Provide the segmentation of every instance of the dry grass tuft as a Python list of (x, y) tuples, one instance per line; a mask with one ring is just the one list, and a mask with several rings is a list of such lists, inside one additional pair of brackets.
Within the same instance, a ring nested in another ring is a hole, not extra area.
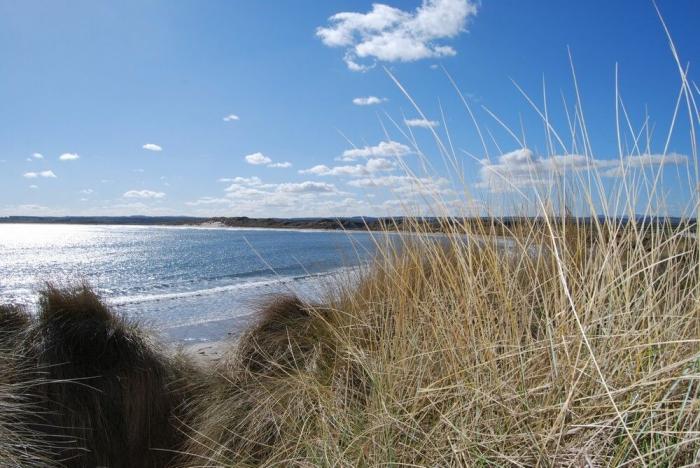
[[(294, 375), (317, 364), (314, 357), (320, 354), (325, 342), (325, 325), (312, 306), (293, 296), (283, 296), (274, 299), (260, 309), (260, 318), (257, 324), (242, 337), (239, 342), (216, 368), (211, 376), (203, 396), (191, 409), (193, 424), (190, 431), (190, 438), (184, 450), (188, 454), (181, 460), (182, 466), (217, 464), (216, 460), (228, 460), (235, 452), (237, 463), (255, 465), (270, 457), (275, 446), (284, 435), (279, 432), (286, 419), (284, 408), (286, 404), (293, 404), (294, 395), (289, 393), (282, 396), (277, 392), (293, 383)], [(277, 401), (269, 400), (273, 396), (283, 398)], [(245, 438), (239, 437), (239, 432), (251, 436)], [(284, 432), (287, 437), (293, 437), (293, 432)]]
[(0, 340), (11, 339), (17, 335), (20, 331), (28, 326), (30, 322), (30, 316), (22, 307), (14, 305), (0, 305)]
[[(27, 379), (17, 371), (7, 402), (15, 409), (21, 406), (12, 401), (26, 402), (31, 410), (18, 411), (14, 422), (8, 423), (10, 428), (24, 427), (32, 437), (24, 440), (27, 446), (49, 456), (53, 463), (62, 466), (124, 466), (135, 467), (168, 466), (182, 440), (180, 408), (186, 396), (185, 379), (196, 381), (197, 373), (182, 358), (175, 358), (158, 351), (156, 345), (142, 330), (112, 312), (87, 285), (62, 289), (49, 284), (40, 294), (38, 317), (30, 322), (14, 320), (24, 326), (13, 349), (21, 368), (30, 371)], [(18, 317), (5, 312), (6, 317)]]
[(43, 441), (40, 434), (28, 427), (27, 419), (36, 409), (33, 399), (29, 395), (33, 386), (40, 382), (41, 378), (28, 363), (17, 346), (21, 339), (21, 333), (30, 323), (30, 315), (22, 308), (17, 306), (3, 305), (0, 309), (0, 466), (44, 467), (54, 465), (50, 458), (53, 454)]

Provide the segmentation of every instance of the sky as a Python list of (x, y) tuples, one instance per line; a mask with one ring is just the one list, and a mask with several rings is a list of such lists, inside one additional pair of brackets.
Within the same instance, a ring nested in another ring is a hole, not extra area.
[[(320, 1), (68, 1), (0, 0), (0, 215), (170, 215), (280, 217), (430, 214), (436, 200), (453, 214), (527, 211), (533, 194), (565, 180), (594, 180), (611, 193), (628, 181), (660, 180), (661, 211), (684, 215), (695, 197), (695, 157), (690, 142), (688, 109), (681, 99), (672, 135), (667, 137), (683, 82), (653, 3), (640, 0), (575, 2), (510, 0)], [(658, 0), (658, 4), (692, 84), (700, 52), (700, 1)], [(644, 211), (646, 199), (640, 194), (635, 211)], [(592, 200), (599, 211), (606, 205), (600, 200)], [(568, 194), (581, 206), (580, 194)]]

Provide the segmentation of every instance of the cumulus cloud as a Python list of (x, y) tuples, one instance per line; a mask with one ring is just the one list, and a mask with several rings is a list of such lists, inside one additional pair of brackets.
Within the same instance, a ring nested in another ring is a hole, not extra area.
[(255, 153), (251, 154), (245, 156), (245, 160), (252, 165), (266, 165), (272, 163), (271, 159), (260, 152)]
[(288, 168), (292, 166), (292, 163), (286, 161), (284, 162), (273, 162), (272, 159), (260, 152), (256, 152), (245, 156), (245, 160), (252, 165), (264, 165), (270, 168)]
[[(396, 203), (392, 204), (387, 202), (381, 191), (371, 191), (363, 190), (359, 193), (343, 191), (333, 184), (309, 181), (278, 183), (267, 183), (256, 177), (238, 177), (221, 179), (222, 182), (232, 182), (219, 196), (215, 195), (203, 196), (184, 203), (203, 216), (212, 216), (216, 213), (226, 216), (283, 216), (287, 217), (306, 216), (380, 216), (422, 213), (427, 214), (431, 212), (422, 195), (448, 194), (455, 195), (449, 188), (449, 183), (445, 178), (398, 176), (352, 178), (353, 185), (359, 188), (384, 187), (390, 192), (395, 193)], [(455, 196), (445, 199), (449, 202), (454, 199), (458, 212), (463, 214), (465, 203), (458, 204)]]
[(386, 175), (388, 176), (361, 178), (350, 181), (347, 185), (358, 188), (388, 188), (394, 192), (403, 194), (408, 196), (415, 195), (438, 195), (453, 194), (454, 192), (449, 186), (449, 181), (441, 177), (419, 177), (404, 175)]
[(466, 30), (467, 20), (477, 14), (476, 4), (470, 0), (423, 0), (421, 5), (414, 11), (408, 11), (378, 3), (373, 4), (371, 9), (368, 13), (346, 12), (337, 13), (329, 18), (329, 26), (317, 28), (316, 34), (326, 46), (345, 49), (344, 60), (351, 71), (364, 71), (372, 66), (359, 61), (370, 59), (388, 62), (408, 62), (431, 58), (437, 58), (456, 55), (455, 49), (444, 44), (443, 40), (453, 38)]
[(481, 160), (480, 179), (476, 186), (495, 193), (502, 192), (513, 192), (519, 189), (550, 185), (553, 177), (579, 171), (598, 171), (601, 175), (609, 177), (620, 177), (633, 168), (641, 168), (655, 166), (684, 164), (688, 160), (687, 156), (674, 153), (665, 155), (655, 154), (630, 155), (623, 158), (598, 159), (577, 154), (557, 155), (545, 158), (535, 155), (530, 149), (522, 148), (500, 155), (496, 162), (485, 159)]
[(224, 117), (223, 116), (223, 121), (227, 122), (236, 121), (240, 120), (239, 116), (234, 114), (230, 114)]
[(162, 192), (153, 191), (149, 190), (129, 190), (123, 194), (123, 198), (128, 198), (151, 199), (159, 199), (163, 198), (167, 195)]
[(33, 190), (39, 189), (38, 188), (38, 186), (34, 184), (30, 185), (29, 184), (29, 188)]
[(432, 120), (424, 119), (420, 119), (405, 119), (404, 121), (407, 126), (412, 127), (429, 128), (433, 128), (439, 126), (439, 122)]
[(311, 181), (276, 183), (266, 183), (256, 177), (237, 177), (220, 179), (223, 182), (233, 182), (224, 189), (224, 196), (207, 196), (186, 203), (190, 206), (210, 207), (209, 209), (233, 210), (237, 213), (245, 213), (251, 215), (262, 215), (269, 216), (271, 212), (297, 216), (310, 213), (319, 213), (319, 206), (326, 205), (337, 197), (346, 195), (333, 184)]
[(341, 160), (346, 161), (353, 161), (362, 158), (366, 158), (373, 157), (378, 158), (403, 156), (411, 152), (409, 147), (400, 143), (393, 141), (383, 141), (375, 146), (366, 146), (362, 148), (355, 148), (344, 151), (341, 157)]
[(23, 177), (28, 178), (39, 178), (37, 177), (46, 178), (55, 178), (57, 177), (52, 170), (44, 170), (46, 171), (36, 172), (27, 172), (23, 174)]
[(79, 193), (87, 195), (91, 194), (95, 191), (92, 189), (83, 189), (82, 191), (81, 189)]
[(143, 149), (150, 151), (158, 152), (162, 151), (162, 147), (159, 145), (152, 143), (147, 143), (142, 146)]
[(228, 197), (264, 197), (282, 193), (293, 194), (332, 193), (338, 192), (337, 188), (332, 184), (319, 182), (307, 181), (296, 183), (290, 182), (277, 184), (263, 183), (258, 177), (245, 178), (241, 177), (237, 177), (233, 179), (222, 179), (226, 181), (232, 181), (233, 183), (224, 189)]
[(64, 161), (71, 161), (79, 159), (80, 157), (78, 154), (74, 153), (64, 153), (59, 156), (59, 160)]
[(389, 171), (395, 169), (395, 164), (387, 159), (378, 158), (376, 159), (369, 159), (366, 164), (347, 165), (341, 166), (329, 167), (325, 165), (318, 165), (308, 169), (299, 171), (300, 174), (312, 174), (320, 176), (342, 176), (359, 177), (366, 176), (383, 171)]
[(374, 96), (368, 96), (366, 97), (357, 97), (352, 100), (353, 104), (360, 106), (365, 106), (376, 105), (388, 100), (385, 98), (381, 98)]
[(232, 182), (240, 184), (251, 185), (261, 185), (262, 183), (260, 178), (254, 176), (249, 178), (242, 177), (228, 178), (222, 178), (218, 179), (219, 182), (223, 182), (228, 183)]
[(284, 183), (277, 185), (277, 192), (298, 193), (330, 193), (337, 192), (335, 185), (321, 182), (306, 181), (299, 183)]
[(679, 165), (685, 164), (689, 161), (687, 156), (675, 153), (670, 153), (665, 155), (661, 154), (651, 154), (631, 155), (624, 158), (621, 164), (616, 164), (616, 166), (604, 172), (603, 175), (610, 177), (621, 177), (631, 169), (637, 169), (652, 166)]
[(44, 157), (41, 153), (35, 152), (36, 153), (32, 153), (32, 158), (37, 159), (44, 159)]

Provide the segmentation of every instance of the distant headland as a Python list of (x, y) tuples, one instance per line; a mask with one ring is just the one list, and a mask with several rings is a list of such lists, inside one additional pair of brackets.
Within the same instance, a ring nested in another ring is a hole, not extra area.
[[(185, 226), (278, 229), (304, 229), (327, 230), (366, 231), (395, 230), (402, 231), (419, 226), (424, 232), (447, 232), (456, 226), (490, 225), (498, 230), (518, 225), (525, 222), (538, 224), (538, 220), (545, 218), (520, 216), (488, 217), (367, 217), (360, 216), (348, 217), (264, 218), (252, 218), (244, 216), (230, 217), (155, 216), (133, 215), (135, 216), (12, 216), (0, 217), (0, 224), (60, 224), (83, 225), (122, 225), (145, 226)], [(674, 229), (683, 224), (691, 232), (696, 231), (696, 219), (676, 217), (646, 217), (639, 215), (634, 219), (627, 217), (568, 217), (569, 220), (582, 225), (592, 225), (596, 219), (601, 223), (617, 223), (624, 226), (632, 221), (639, 225), (663, 225)]]

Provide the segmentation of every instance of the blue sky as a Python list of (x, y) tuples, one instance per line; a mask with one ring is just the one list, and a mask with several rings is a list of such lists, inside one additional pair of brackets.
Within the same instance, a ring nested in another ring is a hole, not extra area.
[[(665, 153), (666, 137), (682, 82), (653, 4), (645, 1), (597, 1), (577, 2), (434, 0), (373, 3), (358, 1), (119, 1), (0, 1), (0, 215), (108, 215), (165, 214), (275, 216), (334, 216), (402, 214), (408, 206), (420, 208), (426, 197), (437, 197), (454, 210), (520, 206), (522, 195), (551, 183), (553, 177), (587, 177), (586, 168), (594, 166), (606, 187), (615, 188), (623, 170), (638, 181), (661, 170), (666, 208), (674, 215), (683, 212), (693, 195), (686, 171), (694, 165), (684, 104)], [(690, 0), (658, 1), (684, 63), (690, 62), (690, 80), (700, 54), (700, 2)], [(573, 55), (590, 144), (572, 138), (562, 100), (573, 115), (576, 102), (566, 46)], [(549, 143), (542, 120), (514, 85), (513, 80), (541, 107), (545, 77), (548, 117), (564, 144)], [(615, 63), (619, 64), (620, 93), (631, 122), (622, 124), (623, 168), (620, 164), (615, 122)], [(486, 149), (445, 71), (450, 74), (474, 112), (486, 144)], [(398, 79), (424, 113), (421, 117), (386, 71)], [(438, 137), (458, 168), (446, 169)], [(651, 144), (643, 137), (636, 146), (632, 134), (648, 132)], [(513, 130), (512, 136), (494, 117)]]

